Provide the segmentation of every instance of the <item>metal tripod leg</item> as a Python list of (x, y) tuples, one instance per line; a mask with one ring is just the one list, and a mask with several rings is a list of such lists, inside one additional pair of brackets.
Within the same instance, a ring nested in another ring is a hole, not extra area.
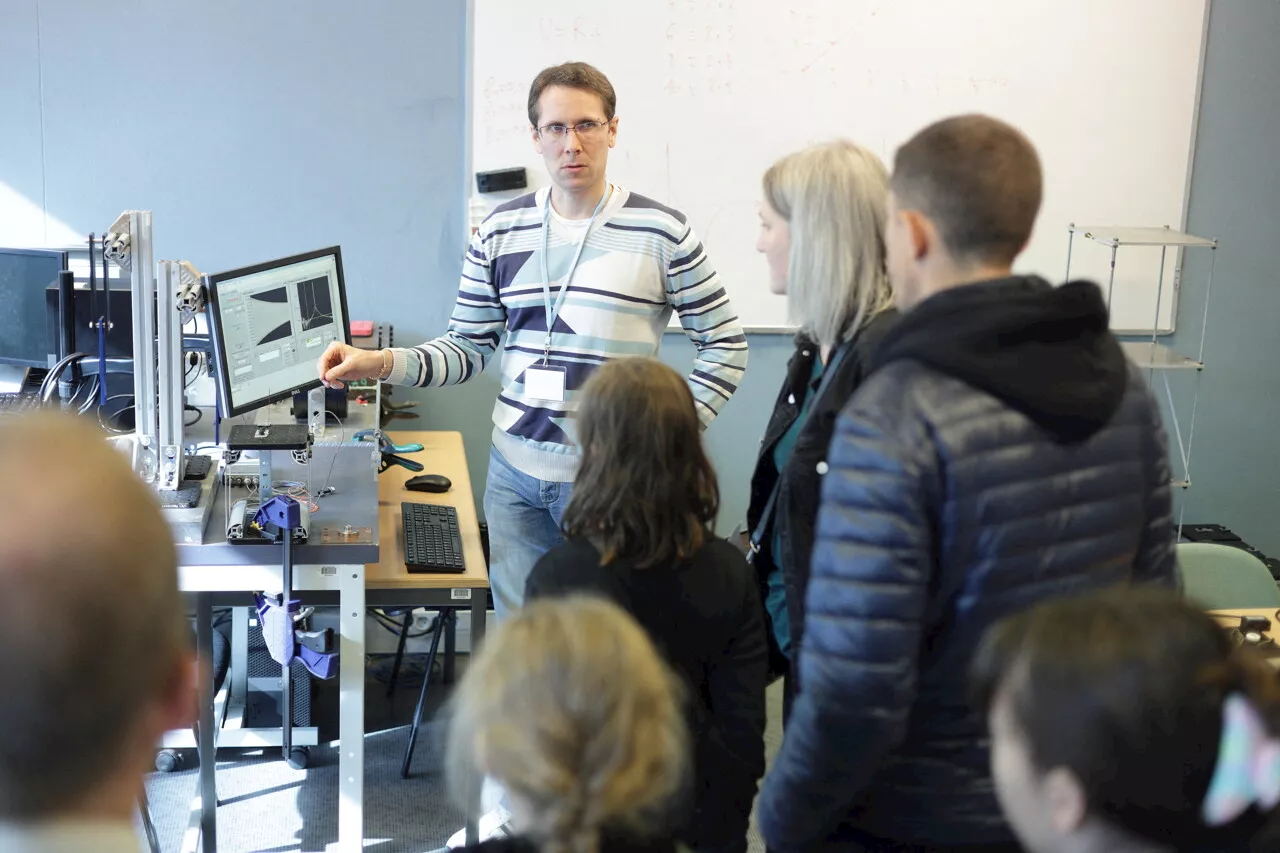
[(431, 643), (420, 693), (401, 770), (401, 777), (408, 779), (410, 767), (423, 714), (432, 670), (449, 611), (441, 610), (432, 633)]
[(393, 694), (396, 687), (408, 636), (413, 621), (414, 611), (410, 610), (405, 614), (403, 624), (400, 630), (397, 649), (387, 691), (388, 698)]
[(150, 811), (148, 798), (144, 786), (139, 796), (139, 810), (142, 824), (150, 853), (160, 853), (160, 845), (157, 832)]

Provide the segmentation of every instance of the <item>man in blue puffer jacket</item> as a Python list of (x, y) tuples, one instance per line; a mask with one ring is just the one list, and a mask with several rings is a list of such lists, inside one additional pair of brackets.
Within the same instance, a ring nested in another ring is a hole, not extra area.
[(1176, 584), (1167, 445), (1153, 396), (1109, 330), (1107, 308), (1096, 284), (1073, 281), (1055, 289), (1041, 278), (1011, 274), (1012, 262), (1028, 241), (1041, 200), (1041, 170), (1035, 150), (1019, 131), (989, 117), (964, 115), (929, 126), (896, 153), (886, 238), (891, 277), (902, 318), (873, 355), (874, 372), (842, 412), (829, 453), (806, 605), (807, 637), (799, 662), (799, 688), (783, 744), (757, 805), (760, 827), (772, 851), (835, 848), (862, 850), (1018, 849), (999, 811), (990, 780), (985, 725), (967, 701), (966, 674), (973, 649), (989, 625), (1044, 598), (1124, 583)]

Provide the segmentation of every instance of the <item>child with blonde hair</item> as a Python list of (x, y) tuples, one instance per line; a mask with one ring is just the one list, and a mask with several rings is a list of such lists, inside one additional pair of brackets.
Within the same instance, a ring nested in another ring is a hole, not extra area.
[(502, 622), (488, 637), (458, 689), (449, 745), (449, 767), (459, 793), (471, 794), (482, 774), (503, 785), (513, 816), (514, 837), (492, 837), (472, 849), (493, 853), (673, 853), (669, 816), (686, 783), (687, 738), (679, 685), (644, 632), (621, 608), (602, 600), (579, 596), (529, 605)]

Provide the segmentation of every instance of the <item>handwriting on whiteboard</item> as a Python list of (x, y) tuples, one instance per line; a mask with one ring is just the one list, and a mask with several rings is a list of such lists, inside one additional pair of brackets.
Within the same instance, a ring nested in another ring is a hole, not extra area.
[(539, 32), (543, 42), (587, 42), (598, 41), (602, 38), (600, 25), (581, 16), (543, 16), (539, 22)]
[[(870, 60), (861, 68), (849, 62), (850, 56), (858, 56), (857, 45), (871, 37), (867, 28), (878, 29), (886, 23), (881, 13), (890, 7), (886, 0), (871, 0), (870, 11), (833, 27), (832, 16), (801, 8), (778, 8), (776, 25), (759, 32), (746, 32), (729, 21), (746, 12), (753, 0), (666, 0), (666, 14), (656, 14), (649, 32), (661, 38), (659, 84), (662, 96), (678, 100), (721, 104), (728, 109), (739, 109), (777, 86), (800, 85), (808, 92), (839, 92), (855, 85), (866, 95), (892, 99), (903, 97), (972, 101), (1010, 87), (1010, 77), (994, 70), (976, 73), (895, 67), (887, 68)], [(483, 145), (523, 144), (529, 135), (526, 113), (527, 80), (485, 78), (476, 99), (476, 141)], [(573, 54), (579, 45), (587, 55), (605, 49), (622, 35), (610, 18), (588, 14), (545, 14), (537, 17), (537, 36), (543, 44)], [(779, 60), (771, 80), (760, 80), (756, 65), (741, 58), (763, 48)]]
[(700, 81), (693, 81), (671, 77), (667, 81), (663, 88), (664, 93), (672, 97), (686, 97), (695, 98), (732, 96), (734, 92), (733, 82), (723, 77), (715, 77)]
[(476, 140), (487, 146), (526, 139), (529, 135), (529, 124), (525, 117), (528, 83), (504, 80), (491, 76), (485, 79), (479, 88), (479, 96), (476, 107), (478, 112), (475, 127), (480, 139)]
[(685, 41), (701, 44), (714, 44), (735, 41), (737, 34), (734, 25), (719, 25), (709, 24), (703, 25), (673, 22), (666, 27), (665, 37), (668, 42)]
[(669, 11), (691, 15), (699, 13), (733, 11), (737, 5), (737, 0), (668, 0)]

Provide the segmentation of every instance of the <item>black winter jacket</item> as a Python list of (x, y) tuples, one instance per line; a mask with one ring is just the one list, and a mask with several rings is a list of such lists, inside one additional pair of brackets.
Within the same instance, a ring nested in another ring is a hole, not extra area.
[(806, 604), (806, 641), (799, 660), (801, 683), (780, 753), (765, 783), (758, 806), (759, 825), (770, 849), (781, 851), (824, 845), (851, 829), (863, 836), (917, 845), (989, 845), (1012, 841), (992, 792), (985, 722), (968, 703), (967, 674), (973, 650), (989, 625), (1044, 598), (1130, 582), (1177, 584), (1166, 442), (1153, 396), (1108, 329), (1106, 307), (1096, 286), (1085, 281), (1052, 288), (1041, 279), (1018, 277), (963, 286), (932, 296), (904, 315), (877, 349), (875, 370), (841, 415), (829, 454)]
[[(770, 525), (766, 528), (759, 553), (754, 561), (761, 601), (767, 596), (767, 579), (775, 567), (772, 546), (775, 530), (780, 534), (793, 660), (797, 659), (804, 632), (804, 597), (808, 582), (814, 528), (828, 448), (838, 414), (868, 374), (874, 349), (897, 319), (897, 312), (891, 309), (873, 316), (853, 339), (840, 345), (828, 360), (837, 372), (814, 402), (783, 471), (776, 469), (773, 456), (776, 444), (798, 418), (820, 348), (810, 340), (799, 335), (761, 445), (751, 483), (751, 497), (747, 516), (748, 532), (755, 530), (775, 484), (782, 479)], [(766, 613), (771, 667), (776, 676), (788, 670)]]

